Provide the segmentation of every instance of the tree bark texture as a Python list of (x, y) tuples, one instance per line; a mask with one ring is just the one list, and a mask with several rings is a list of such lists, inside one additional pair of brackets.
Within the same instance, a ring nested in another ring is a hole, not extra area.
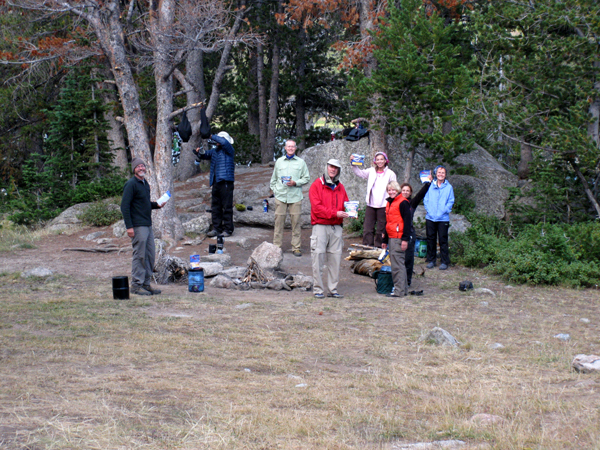
[[(103, 102), (106, 107), (104, 114), (104, 118), (107, 122), (109, 126), (107, 132), (107, 136), (113, 157), (113, 166), (122, 170), (127, 174), (130, 170), (127, 155), (127, 146), (123, 130), (123, 124), (117, 120), (114, 111), (114, 105), (119, 101), (116, 90), (116, 86), (112, 83), (99, 83), (101, 89)], [(101, 70), (101, 76), (105, 79), (112, 78), (112, 74), (107, 70)]]
[[(154, 164), (156, 185), (152, 189), (153, 199), (157, 198), (168, 190), (173, 192), (172, 138), (173, 131), (172, 122), (169, 118), (173, 108), (173, 89), (172, 66), (173, 62), (170, 54), (169, 31), (173, 26), (175, 15), (175, 0), (150, 0), (150, 12), (149, 27), (153, 42), (154, 76), (156, 87), (156, 105), (157, 109), (156, 128), (156, 142), (154, 150)], [(184, 236), (184, 230), (175, 210), (175, 202), (166, 202), (164, 207), (156, 213), (153, 219), (153, 228), (158, 231), (159, 237), (176, 239)]]
[[(600, 79), (597, 79), (594, 84), (595, 94), (589, 109), (590, 114), (592, 117), (592, 119), (588, 126), (588, 133), (593, 141), (596, 145), (596, 147), (600, 149)], [(600, 61), (596, 61), (593, 66), (599, 71), (598, 75), (600, 78)]]
[(530, 170), (530, 164), (533, 159), (533, 154), (531, 146), (522, 141), (520, 143), (520, 159), (518, 165), (517, 172), (520, 180), (524, 180), (529, 178)]
[[(377, 152), (383, 152), (388, 153), (388, 148), (385, 130), (385, 118), (374, 110), (371, 126), (376, 123), (376, 127), (370, 126), (369, 139), (371, 154), (373, 158)], [(374, 5), (378, 0), (360, 0), (359, 9), (359, 23), (362, 40), (368, 45), (371, 40), (370, 32), (374, 29), (373, 14)], [(364, 75), (370, 77), (377, 66), (376, 61), (371, 51), (368, 51), (365, 60)], [(373, 104), (377, 104), (378, 99), (377, 94), (372, 100)]]
[(264, 48), (262, 44), (258, 44), (257, 49), (257, 73), (258, 95), (258, 107), (260, 131), (261, 155), (261, 161), (264, 165), (272, 160), (272, 155), (270, 158), (267, 146), (267, 104), (266, 89), (264, 81)]
[[(199, 86), (204, 86), (203, 67), (203, 54), (201, 50), (191, 50), (185, 62), (185, 75), (177, 70), (173, 73), (186, 93), (186, 103), (189, 105), (201, 102), (203, 98)], [(199, 166), (195, 166), (195, 156), (192, 151), (201, 145), (201, 139), (199, 134), (200, 116), (200, 108), (191, 108), (186, 114), (192, 126), (192, 135), (187, 143), (182, 144), (180, 159), (179, 163), (175, 167), (175, 179), (179, 181), (184, 181), (199, 172)]]
[(249, 134), (257, 136), (260, 136), (260, 128), (258, 104), (257, 79), (257, 54), (253, 51), (249, 51), (249, 71), (247, 79), (248, 91), (248, 111), (247, 122)]
[(267, 161), (262, 161), (265, 163), (273, 160), (276, 141), (276, 129), (278, 113), (279, 81), (280, 69), (279, 70), (280, 58), (280, 48), (276, 38), (273, 43), (272, 59), (271, 63), (272, 73), (270, 87), (269, 109), (268, 124), (267, 147)]

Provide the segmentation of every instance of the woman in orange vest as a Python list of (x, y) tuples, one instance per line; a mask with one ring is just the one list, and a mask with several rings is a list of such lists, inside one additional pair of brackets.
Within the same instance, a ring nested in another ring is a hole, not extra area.
[(412, 218), (409, 201), (404, 196), (400, 195), (401, 191), (401, 187), (396, 181), (392, 181), (387, 186), (387, 191), (388, 195), (386, 207), (386, 227), (383, 239), (382, 248), (388, 249), (390, 258), (394, 288), (388, 297), (402, 297), (408, 295), (408, 290), (407, 277), (405, 265), (405, 257), (411, 236)]

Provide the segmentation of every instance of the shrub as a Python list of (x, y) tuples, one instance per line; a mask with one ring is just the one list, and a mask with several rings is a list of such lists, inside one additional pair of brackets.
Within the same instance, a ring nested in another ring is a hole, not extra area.
[(122, 215), (118, 206), (112, 203), (100, 202), (95, 202), (84, 211), (77, 217), (87, 225), (94, 226), (107, 226), (115, 223), (122, 219)]
[(475, 216), (470, 218), (474, 226), (462, 234), (452, 233), (451, 250), (454, 258), (460, 263), (470, 267), (486, 267), (491, 273), (498, 274), (510, 281), (518, 283), (561, 285), (576, 287), (597, 285), (600, 278), (600, 267), (598, 260), (600, 253), (600, 224), (595, 222), (581, 223), (571, 225), (563, 224), (546, 224), (526, 225), (510, 234), (505, 224), (497, 219)]
[(349, 220), (346, 226), (346, 230), (351, 233), (356, 233), (363, 234), (364, 223), (365, 215), (365, 209), (358, 209), (358, 217), (354, 219), (349, 219)]

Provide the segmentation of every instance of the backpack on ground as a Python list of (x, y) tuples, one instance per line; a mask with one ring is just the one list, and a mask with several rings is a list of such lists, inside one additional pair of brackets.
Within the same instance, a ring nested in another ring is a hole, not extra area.
[(394, 285), (390, 266), (382, 266), (380, 270), (373, 273), (377, 293), (382, 294), (388, 294), (392, 292)]

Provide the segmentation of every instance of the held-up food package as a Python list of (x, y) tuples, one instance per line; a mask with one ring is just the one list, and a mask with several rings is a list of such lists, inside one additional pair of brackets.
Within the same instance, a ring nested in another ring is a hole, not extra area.
[(344, 202), (345, 211), (347, 212), (350, 218), (357, 218), (358, 216), (358, 212), (359, 202), (357, 201), (346, 201), (348, 202)]
[(351, 165), (353, 166), (357, 166), (361, 167), (364, 166), (365, 155), (356, 154), (352, 154), (351, 157)]
[(190, 268), (192, 269), (196, 269), (200, 268), (200, 256), (198, 255), (190, 255)]

